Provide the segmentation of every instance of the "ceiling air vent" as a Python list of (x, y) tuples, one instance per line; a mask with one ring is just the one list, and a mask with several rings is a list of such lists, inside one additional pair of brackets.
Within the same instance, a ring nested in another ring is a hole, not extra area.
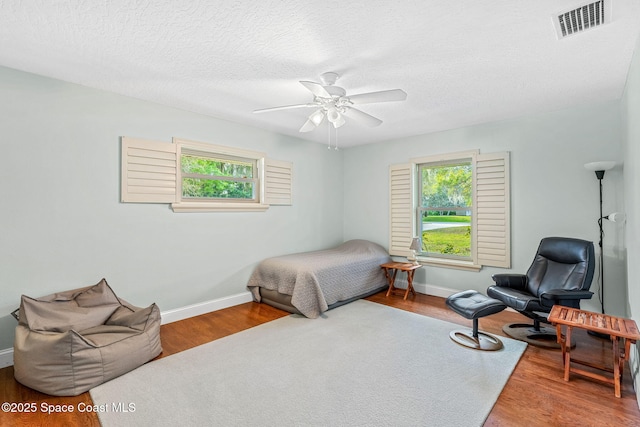
[(595, 28), (611, 21), (611, 0), (601, 0), (567, 11), (563, 12), (553, 16), (553, 20), (559, 40), (569, 36), (584, 32), (584, 31)]

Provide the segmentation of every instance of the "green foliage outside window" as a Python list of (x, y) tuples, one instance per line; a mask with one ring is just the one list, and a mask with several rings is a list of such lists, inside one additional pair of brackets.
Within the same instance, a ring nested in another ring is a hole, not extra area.
[(472, 166), (468, 163), (463, 164), (435, 165), (434, 166), (424, 165), (420, 168), (421, 172), (421, 224), (422, 252), (430, 254), (468, 258), (471, 256), (471, 235), (472, 183)]
[[(428, 167), (422, 168), (422, 206), (427, 207), (439, 208), (472, 207), (472, 169), (470, 164), (464, 164), (462, 165), (452, 165)], [(438, 215), (442, 214), (440, 210), (436, 211), (434, 209), (433, 215)], [(444, 214), (448, 214), (445, 210)]]
[(182, 197), (188, 198), (254, 199), (255, 195), (254, 168), (253, 163), (236, 160), (217, 159), (187, 155), (181, 155), (181, 168), (183, 176), (182, 183)]
[(466, 226), (462, 227), (454, 227), (422, 231), (422, 251), (427, 252), (466, 257), (471, 257), (471, 226)]

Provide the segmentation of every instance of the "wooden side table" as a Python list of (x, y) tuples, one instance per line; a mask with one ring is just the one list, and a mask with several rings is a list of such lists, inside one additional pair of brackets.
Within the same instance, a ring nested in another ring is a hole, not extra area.
[[(564, 366), (564, 380), (569, 381), (570, 372), (606, 382), (614, 385), (614, 392), (616, 397), (621, 397), (621, 380), (625, 362), (629, 357), (631, 345), (640, 339), (640, 334), (634, 320), (556, 305), (552, 309), (548, 317), (549, 322), (556, 325), (558, 341), (562, 346), (562, 354)], [(609, 335), (613, 346), (613, 369), (587, 362), (571, 358), (570, 351), (571, 335), (573, 327)], [(610, 377), (570, 366), (573, 363), (604, 371), (614, 374)], [(566, 333), (562, 334), (562, 325), (566, 326)]]
[(404, 296), (405, 301), (410, 291), (415, 296), (415, 291), (412, 284), (415, 271), (422, 266), (410, 263), (394, 262), (389, 262), (381, 265), (389, 284), (389, 288), (386, 294), (387, 298), (394, 290), (403, 290), (394, 286), (395, 281), (398, 271), (403, 271), (407, 273), (407, 280), (408, 284)]

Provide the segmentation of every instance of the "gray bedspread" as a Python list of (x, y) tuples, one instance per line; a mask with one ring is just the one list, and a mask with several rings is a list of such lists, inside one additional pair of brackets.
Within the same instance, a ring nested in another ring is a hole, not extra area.
[(367, 240), (350, 240), (332, 249), (294, 254), (270, 258), (260, 262), (252, 274), (247, 285), (257, 302), (261, 300), (259, 287), (277, 291), (292, 297), (291, 302), (305, 317), (315, 318), (328, 309), (329, 305), (382, 288), (388, 284), (380, 265), (391, 260), (386, 250), (381, 246)]

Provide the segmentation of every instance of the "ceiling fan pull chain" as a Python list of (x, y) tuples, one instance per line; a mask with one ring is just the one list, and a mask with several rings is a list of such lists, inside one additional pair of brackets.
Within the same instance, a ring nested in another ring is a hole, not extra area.
[(331, 148), (331, 125), (328, 121), (327, 123), (328, 133), (328, 150), (332, 149)]
[(335, 151), (338, 151), (338, 130), (339, 129), (335, 128)]

